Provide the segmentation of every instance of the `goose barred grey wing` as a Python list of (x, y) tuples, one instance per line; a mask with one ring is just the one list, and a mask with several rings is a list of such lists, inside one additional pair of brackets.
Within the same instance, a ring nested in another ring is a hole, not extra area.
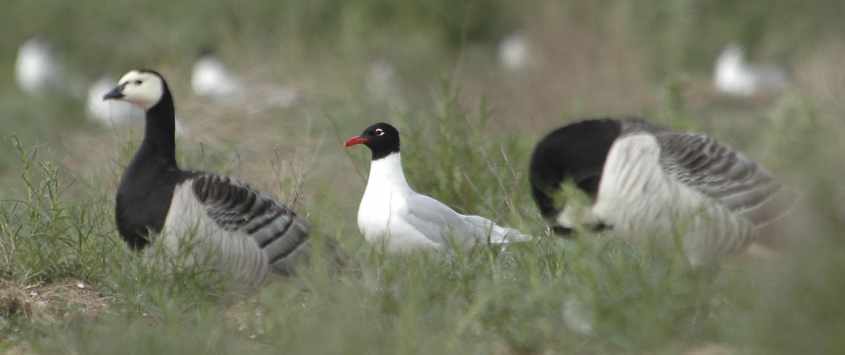
[(665, 131), (656, 134), (660, 150), (660, 163), (665, 171), (682, 183), (719, 202), (729, 210), (746, 218), (755, 226), (759, 227), (784, 215), (794, 198), (793, 193), (779, 183), (761, 166), (741, 154), (703, 134), (680, 133)]
[(265, 254), (274, 271), (282, 273), (289, 273), (292, 267), (287, 259), (303, 247), (308, 238), (308, 223), (299, 217), (289, 208), (277, 202), (269, 195), (258, 191), (243, 182), (228, 177), (211, 174), (203, 174), (194, 178), (192, 186), (196, 198), (205, 208), (208, 217), (224, 230), (232, 232), (240, 232), (253, 238), (259, 247)]

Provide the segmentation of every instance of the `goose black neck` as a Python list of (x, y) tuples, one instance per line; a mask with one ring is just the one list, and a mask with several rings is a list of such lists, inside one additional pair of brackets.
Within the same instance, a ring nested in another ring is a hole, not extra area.
[(163, 159), (167, 163), (176, 167), (175, 148), (175, 108), (172, 96), (165, 85), (162, 97), (156, 105), (147, 110), (146, 115), (145, 135), (139, 153), (148, 155)]

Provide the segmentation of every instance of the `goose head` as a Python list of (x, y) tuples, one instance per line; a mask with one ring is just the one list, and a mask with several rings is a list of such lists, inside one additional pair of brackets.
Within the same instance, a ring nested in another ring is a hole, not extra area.
[(157, 105), (168, 90), (167, 85), (161, 75), (155, 71), (141, 69), (143, 70), (133, 70), (127, 73), (118, 81), (118, 85), (103, 96), (103, 100), (119, 100), (128, 102), (146, 111)]

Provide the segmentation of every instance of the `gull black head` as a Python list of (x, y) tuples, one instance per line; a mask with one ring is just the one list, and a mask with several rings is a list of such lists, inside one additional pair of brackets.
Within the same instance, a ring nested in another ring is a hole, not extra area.
[(103, 100), (121, 100), (126, 101), (146, 111), (147, 111), (164, 101), (163, 99), (170, 100), (169, 90), (165, 81), (161, 74), (152, 70), (141, 69), (139, 70), (133, 70), (125, 74), (119, 81), (117, 86), (112, 90), (103, 96)]
[(398, 130), (390, 124), (383, 123), (377, 123), (365, 129), (361, 135), (352, 137), (346, 141), (345, 146), (348, 147), (360, 144), (366, 145), (372, 152), (372, 159), (375, 160), (385, 157), (393, 153), (398, 153), (400, 150), (400, 139)]

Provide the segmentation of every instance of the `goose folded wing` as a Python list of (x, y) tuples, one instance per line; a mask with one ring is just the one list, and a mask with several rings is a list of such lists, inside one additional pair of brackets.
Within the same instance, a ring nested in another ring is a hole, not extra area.
[(195, 178), (192, 185), (194, 195), (204, 208), (209, 218), (222, 229), (237, 234), (242, 234), (251, 237), (265, 254), (269, 262), (276, 271), (287, 272), (289, 266), (285, 264), (286, 257), (294, 254), (307, 240), (309, 227), (306, 221), (299, 217), (289, 208), (277, 202), (269, 195), (258, 191), (243, 182), (227, 177), (211, 174), (204, 174)]
[(656, 135), (660, 148), (660, 163), (668, 174), (680, 182), (717, 201), (729, 210), (747, 218), (754, 226), (762, 226), (784, 215), (794, 200), (794, 194), (778, 182), (760, 165), (728, 147), (703, 134), (661, 132)]

